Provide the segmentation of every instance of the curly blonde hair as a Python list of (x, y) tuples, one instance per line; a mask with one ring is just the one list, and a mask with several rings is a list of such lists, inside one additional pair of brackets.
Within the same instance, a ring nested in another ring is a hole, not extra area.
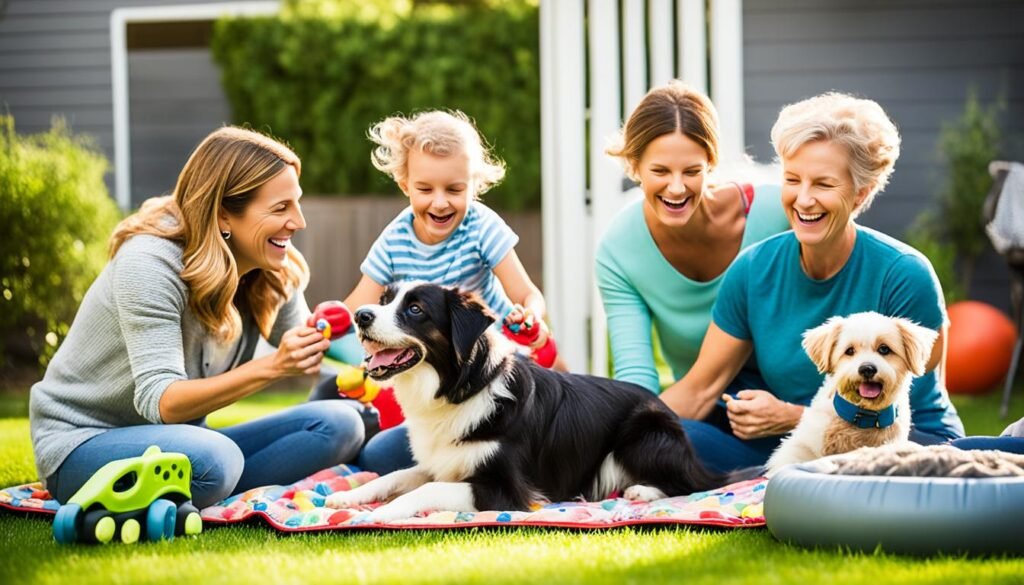
[(504, 162), (494, 157), (470, 118), (460, 110), (448, 111), (433, 110), (416, 114), (410, 117), (398, 116), (389, 117), (374, 125), (368, 130), (368, 138), (377, 145), (371, 153), (372, 164), (379, 170), (389, 175), (399, 184), (407, 179), (408, 155), (413, 149), (442, 157), (462, 152), (468, 156), (471, 166), (471, 173), (475, 186), (474, 196), (479, 196), (500, 182), (504, 177), (506, 170)]
[(817, 141), (832, 142), (844, 148), (848, 155), (849, 170), (857, 193), (866, 186), (869, 190), (864, 202), (853, 212), (854, 217), (867, 209), (875, 197), (887, 184), (900, 153), (901, 138), (895, 125), (878, 103), (872, 100), (835, 92), (830, 92), (783, 107), (771, 131), (772, 143), (780, 159), (784, 160), (792, 156), (805, 144)]
[(262, 134), (236, 127), (224, 127), (208, 135), (194, 150), (180, 174), (173, 195), (152, 198), (146, 201), (138, 212), (126, 218), (116, 227), (109, 244), (110, 257), (114, 256), (124, 242), (135, 235), (150, 234), (174, 241), (183, 246), (183, 268), (180, 276), (189, 289), (188, 306), (211, 335), (222, 341), (235, 340), (241, 332), (242, 323), (236, 304), (242, 304), (250, 309), (262, 335), (268, 338), (281, 305), (294, 294), (301, 294), (308, 281), (308, 267), (301, 253), (290, 245), (287, 250), (287, 261), (279, 271), (256, 270), (239, 278), (236, 262), (218, 227), (217, 214), (222, 207), (234, 215), (242, 213), (254, 197), (257, 189), (290, 166), (300, 175), (301, 167), (298, 157), (284, 145)]

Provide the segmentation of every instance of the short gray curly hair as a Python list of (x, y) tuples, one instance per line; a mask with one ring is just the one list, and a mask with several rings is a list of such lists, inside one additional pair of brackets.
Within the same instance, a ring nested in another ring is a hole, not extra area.
[(805, 144), (817, 141), (829, 141), (842, 146), (848, 154), (850, 171), (856, 192), (869, 186), (868, 196), (854, 214), (858, 215), (867, 209), (877, 193), (886, 186), (899, 156), (901, 139), (896, 126), (877, 102), (837, 92), (829, 92), (784, 107), (771, 131), (772, 143), (780, 159), (784, 160), (792, 156)]
[(446, 156), (462, 151), (468, 156), (471, 166), (471, 174), (476, 185), (475, 195), (480, 195), (501, 181), (505, 174), (505, 164), (491, 154), (473, 123), (467, 115), (458, 110), (450, 111), (433, 110), (416, 114), (410, 117), (398, 116), (389, 117), (371, 127), (368, 132), (368, 138), (377, 145), (371, 153), (372, 164), (379, 170), (389, 175), (397, 182), (405, 181), (408, 175), (407, 166), (409, 152), (414, 149), (438, 156)]

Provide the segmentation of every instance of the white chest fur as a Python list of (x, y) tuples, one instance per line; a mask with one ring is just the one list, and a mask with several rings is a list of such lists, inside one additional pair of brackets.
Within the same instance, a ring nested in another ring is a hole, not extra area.
[(499, 449), (498, 441), (483, 441), (461, 442), (461, 438), (491, 415), (496, 407), (496, 397), (501, 396), (510, 397), (502, 377), (488, 388), (461, 404), (453, 404), (435, 397), (439, 384), (439, 378), (436, 372), (429, 364), (425, 363), (395, 378), (395, 392), (405, 414), (411, 449), (418, 464), (431, 475), (435, 481), (461, 481), (472, 474), (478, 467)]

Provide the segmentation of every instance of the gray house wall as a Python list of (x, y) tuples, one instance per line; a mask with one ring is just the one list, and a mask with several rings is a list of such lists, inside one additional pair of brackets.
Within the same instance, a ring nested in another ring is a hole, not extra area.
[(131, 181), (132, 205), (136, 206), (149, 197), (172, 191), (178, 174), (195, 145), (213, 129), (231, 121), (231, 110), (220, 84), (219, 71), (208, 49), (203, 48), (133, 50), (129, 52), (130, 80), (129, 84), (132, 163)]
[[(0, 15), (0, 107), (14, 116), (19, 133), (46, 131), (54, 114), (64, 116), (74, 131), (92, 134), (108, 158), (113, 161), (113, 123), (109, 16), (114, 8), (208, 3), (212, 0), (7, 0)], [(171, 189), (187, 154), (200, 138), (231, 116), (219, 82), (219, 75), (206, 50), (191, 48), (168, 49), (137, 49), (129, 51), (129, 88), (133, 163), (132, 200), (135, 206), (145, 198)], [(113, 192), (113, 172), (107, 175), (108, 188)]]
[[(919, 213), (934, 204), (947, 172), (936, 151), (942, 122), (956, 119), (962, 112), (969, 88), (975, 87), (982, 102), (991, 103), (1001, 92), (1008, 106), (1003, 119), (1003, 133), (1012, 139), (1006, 154), (1020, 160), (1024, 155), (1024, 2), (1018, 0), (743, 0), (745, 134), (749, 152), (762, 162), (774, 157), (768, 134), (781, 106), (831, 89), (876, 99), (897, 123), (903, 138), (902, 153), (890, 184), (863, 217), (862, 223), (901, 238)], [(1008, 270), (1000, 257), (990, 248), (979, 262), (971, 295), (1005, 309), (1009, 307)]]

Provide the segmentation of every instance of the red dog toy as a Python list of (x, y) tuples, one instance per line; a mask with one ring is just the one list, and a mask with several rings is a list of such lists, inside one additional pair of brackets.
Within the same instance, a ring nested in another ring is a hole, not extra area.
[[(533, 313), (517, 306), (505, 318), (503, 322), (502, 331), (509, 339), (520, 345), (530, 347), (539, 337), (543, 326), (541, 322), (535, 319)], [(549, 368), (555, 363), (558, 354), (557, 346), (553, 337), (550, 332), (544, 345), (532, 351), (531, 358), (542, 367)], [(522, 316), (513, 320), (512, 315), (518, 312)]]
[(343, 302), (334, 300), (323, 302), (317, 305), (313, 313), (307, 320), (307, 326), (314, 327), (323, 333), (326, 339), (333, 340), (344, 336), (350, 329), (353, 321), (351, 312)]
[(365, 367), (343, 364), (336, 381), (340, 394), (345, 397), (357, 400), (365, 404), (372, 404), (377, 410), (379, 414), (380, 429), (385, 430), (404, 422), (404, 416), (395, 398), (393, 389), (389, 387), (381, 387), (366, 375)]

